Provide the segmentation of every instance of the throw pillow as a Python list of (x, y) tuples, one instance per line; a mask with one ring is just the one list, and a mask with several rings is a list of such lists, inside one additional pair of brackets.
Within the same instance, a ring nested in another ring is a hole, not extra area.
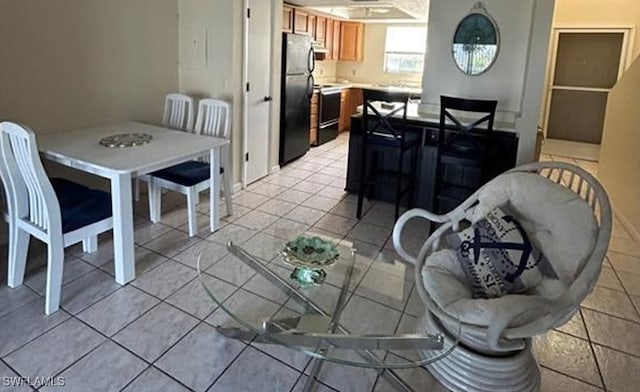
[(457, 258), (471, 285), (474, 298), (494, 298), (509, 294), (525, 292), (540, 283), (544, 277), (557, 279), (555, 272), (546, 257), (535, 247), (519, 222), (511, 215), (497, 208), (465, 230), (447, 236), (446, 241), (456, 250)]

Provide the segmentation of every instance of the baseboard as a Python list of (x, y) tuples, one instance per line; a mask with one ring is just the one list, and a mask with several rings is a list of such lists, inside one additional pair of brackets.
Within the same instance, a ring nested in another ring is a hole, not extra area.
[(274, 174), (280, 171), (280, 169), (281, 169), (279, 165), (275, 165), (271, 167), (269, 175)]
[[(619, 215), (614, 213), (615, 216), (620, 222), (624, 228), (629, 234), (636, 243), (640, 243), (640, 233), (625, 216)], [(614, 212), (616, 210), (614, 206), (613, 208)], [(612, 200), (612, 205), (614, 204)]]
[(241, 189), (242, 191), (242, 183), (240, 182), (233, 184), (233, 192), (235, 193), (240, 191)]

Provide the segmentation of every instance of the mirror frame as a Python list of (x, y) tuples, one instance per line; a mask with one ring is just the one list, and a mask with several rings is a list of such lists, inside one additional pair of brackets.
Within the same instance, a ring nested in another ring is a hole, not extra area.
[[(475, 3), (470, 12), (461, 19), (457, 24), (453, 34), (450, 47), (452, 59), (456, 68), (465, 75), (473, 77), (482, 75), (491, 69), (495, 64), (500, 54), (501, 42), (501, 34), (497, 22), (487, 11), (483, 3), (479, 1), (480, 2)], [(461, 24), (465, 19), (474, 14), (478, 14), (484, 16), (490, 21), (495, 31), (496, 37), (496, 52), (491, 62), (483, 71), (476, 74), (470, 74), (461, 69), (461, 68), (456, 60), (453, 48), (455, 42), (455, 38)]]

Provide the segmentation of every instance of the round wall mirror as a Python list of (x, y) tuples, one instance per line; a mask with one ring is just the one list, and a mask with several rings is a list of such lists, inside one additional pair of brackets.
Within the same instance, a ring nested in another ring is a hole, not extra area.
[(499, 31), (496, 23), (487, 12), (482, 3), (477, 3), (468, 15), (460, 21), (455, 32), (452, 47), (453, 58), (456, 65), (462, 72), (468, 75), (479, 75), (487, 71), (494, 63), (497, 57), (499, 48)]

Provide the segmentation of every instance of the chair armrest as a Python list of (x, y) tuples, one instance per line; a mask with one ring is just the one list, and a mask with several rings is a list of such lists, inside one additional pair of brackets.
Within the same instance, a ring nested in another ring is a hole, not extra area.
[(448, 220), (447, 216), (434, 214), (422, 209), (416, 208), (408, 211), (401, 215), (397, 222), (395, 223), (392, 235), (394, 247), (400, 256), (407, 261), (415, 265), (417, 256), (418, 255), (412, 256), (402, 247), (401, 236), (405, 224), (410, 220), (416, 217), (423, 218), (431, 222), (442, 223)]

